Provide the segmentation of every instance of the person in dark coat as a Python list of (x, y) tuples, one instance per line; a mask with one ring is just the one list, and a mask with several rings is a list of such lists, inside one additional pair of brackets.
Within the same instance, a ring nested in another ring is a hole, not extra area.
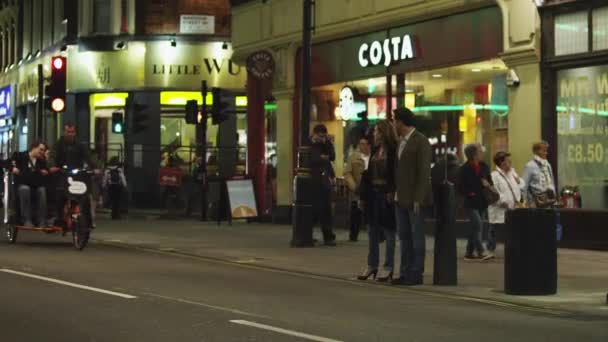
[(311, 172), (313, 192), (317, 195), (313, 204), (314, 218), (314, 222), (318, 221), (320, 222), (324, 240), (324, 244), (328, 246), (336, 246), (335, 235), (333, 231), (332, 199), (331, 197), (335, 175), (331, 162), (335, 157), (335, 152), (332, 144), (328, 142), (327, 133), (327, 128), (321, 124), (314, 127), (311, 139), (312, 143), (311, 148)]
[[(397, 141), (394, 128), (389, 121), (379, 121), (374, 128), (374, 149), (371, 156), (368, 169), (362, 175), (360, 188), (361, 204), (369, 223), (368, 227), (369, 245), (367, 264), (367, 268), (364, 273), (358, 276), (358, 280), (366, 280), (371, 277), (383, 282), (392, 281), (394, 272), (394, 261), (396, 238), (396, 227), (394, 206), (395, 186), (395, 177)], [(386, 249), (383, 273), (377, 277), (379, 265), (380, 241), (382, 234), (386, 242)]]
[(30, 145), (29, 151), (25, 152), (17, 153), (13, 156), (14, 166), (11, 171), (15, 177), (15, 183), (17, 187), (20, 207), (21, 217), (24, 226), (30, 227), (34, 226), (32, 218), (32, 193), (34, 193), (37, 201), (37, 226), (46, 227), (47, 225), (46, 219), (47, 215), (47, 199), (46, 188), (49, 172), (44, 155), (46, 150), (46, 145), (40, 141), (36, 141)]
[(482, 241), (483, 219), (487, 212), (488, 204), (483, 194), (483, 188), (492, 184), (491, 172), (489, 166), (482, 161), (483, 157), (483, 148), (478, 144), (470, 144), (464, 150), (467, 161), (461, 166), (459, 175), (458, 188), (459, 192), (464, 198), (464, 206), (470, 221), (470, 231), (467, 246), (465, 261), (480, 260), (484, 261), (490, 259), (490, 255), (486, 254)]

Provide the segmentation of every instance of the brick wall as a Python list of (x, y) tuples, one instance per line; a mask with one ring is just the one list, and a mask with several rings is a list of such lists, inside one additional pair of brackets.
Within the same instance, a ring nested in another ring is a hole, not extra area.
[(196, 0), (137, 0), (137, 31), (141, 34), (168, 34), (179, 33), (180, 15), (186, 14), (203, 15), (215, 15), (215, 35), (230, 35), (231, 24), (230, 15), (230, 0), (208, 0), (204, 1)]

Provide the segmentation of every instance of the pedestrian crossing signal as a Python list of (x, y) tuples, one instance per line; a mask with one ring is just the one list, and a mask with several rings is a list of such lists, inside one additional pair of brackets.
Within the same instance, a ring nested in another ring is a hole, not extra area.
[(124, 132), (124, 118), (123, 113), (119, 112), (115, 112), (113, 113), (112, 114), (112, 132), (116, 134), (123, 134)]

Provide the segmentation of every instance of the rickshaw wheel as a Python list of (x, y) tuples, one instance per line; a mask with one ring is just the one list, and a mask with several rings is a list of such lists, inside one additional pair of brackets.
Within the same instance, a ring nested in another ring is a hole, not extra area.
[(17, 227), (13, 224), (7, 224), (6, 227), (6, 234), (7, 240), (9, 244), (13, 244), (16, 243), (17, 239), (18, 231)]
[(75, 248), (79, 250), (83, 250), (86, 246), (88, 244), (90, 233), (89, 229), (80, 218), (77, 218), (72, 220), (72, 229), (73, 243)]

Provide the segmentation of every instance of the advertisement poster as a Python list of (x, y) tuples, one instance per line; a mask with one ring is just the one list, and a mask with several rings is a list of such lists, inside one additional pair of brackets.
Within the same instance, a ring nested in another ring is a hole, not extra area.
[(253, 184), (251, 180), (230, 180), (226, 181), (230, 205), (231, 214), (233, 219), (240, 219), (257, 217), (258, 216), (256, 203), (254, 193)]
[(557, 145), (559, 182), (560, 189), (565, 186), (578, 186), (581, 194), (583, 207), (591, 209), (608, 209), (608, 65), (581, 68), (558, 71), (557, 107), (558, 127), (558, 147)]

